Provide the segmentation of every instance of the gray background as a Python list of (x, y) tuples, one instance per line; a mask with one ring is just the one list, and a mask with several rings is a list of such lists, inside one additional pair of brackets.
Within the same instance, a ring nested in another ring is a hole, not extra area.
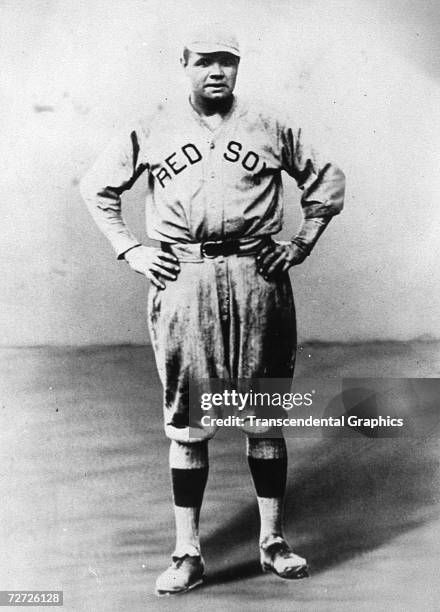
[[(311, 259), (292, 273), (298, 308), (301, 339), (331, 340), (408, 339), (426, 335), (438, 337), (439, 296), (439, 156), (440, 126), (437, 118), (440, 105), (438, 39), (440, 7), (432, 0), (416, 3), (404, 0), (279, 1), (239, 0), (178, 2), (149, 0), (35, 1), (1, 2), (1, 46), (3, 87), (0, 94), (2, 133), (0, 141), (2, 230), (0, 273), (5, 283), (1, 293), (1, 343), (11, 345), (149, 342), (145, 316), (147, 283), (114, 258), (112, 250), (94, 226), (79, 196), (78, 181), (117, 129), (184, 84), (178, 60), (182, 32), (189, 23), (214, 18), (231, 20), (243, 38), (244, 54), (239, 76), (238, 93), (261, 97), (290, 110), (308, 129), (311, 139), (345, 169), (348, 179), (346, 210), (331, 225)], [(137, 235), (143, 238), (143, 179), (126, 198), (126, 218)], [(296, 186), (287, 177), (286, 200), (287, 233), (292, 233), (301, 220)]]
[[(296, 375), (328, 381), (328, 394), (319, 400), (330, 410), (334, 383), (343, 377), (356, 387), (370, 386), (379, 409), (383, 384), (400, 385), (393, 410), (438, 417), (438, 386), (421, 379), (417, 397), (395, 378), (440, 376), (439, 342), (397, 340), (438, 338), (439, 288), (439, 75), (438, 39), (440, 8), (434, 0), (256, 1), (65, 0), (61, 1), (11, 0), (0, 2), (1, 120), (0, 157), (1, 165), (0, 343), (8, 345), (0, 350), (0, 486), (3, 496), (0, 511), (0, 588), (64, 589), (64, 612), (260, 610), (325, 612), (439, 610), (438, 563), (440, 539), (438, 418), (417, 438), (376, 439), (353, 433), (353, 439), (286, 439), (290, 455), (285, 526), (290, 543), (311, 562), (312, 580), (286, 582), (260, 572), (257, 544), (258, 520), (243, 438), (223, 430), (210, 445), (211, 469), (202, 515), (202, 542), (209, 575), (205, 587), (178, 599), (158, 600), (153, 594), (155, 578), (168, 564), (173, 545), (173, 516), (161, 412), (162, 394), (150, 346), (116, 346), (112, 343), (147, 343), (146, 308), (147, 281), (116, 260), (111, 249), (95, 227), (78, 193), (78, 180), (117, 129), (184, 84), (178, 62), (181, 34), (188, 23), (213, 17), (230, 19), (241, 33), (245, 46), (238, 91), (291, 109), (319, 147), (342, 165), (348, 176), (347, 209), (333, 221), (310, 260), (292, 272), (302, 337)], [(126, 197), (126, 218), (139, 237), (144, 237), (142, 182)], [(301, 222), (297, 189), (289, 179), (286, 183), (286, 236)]]

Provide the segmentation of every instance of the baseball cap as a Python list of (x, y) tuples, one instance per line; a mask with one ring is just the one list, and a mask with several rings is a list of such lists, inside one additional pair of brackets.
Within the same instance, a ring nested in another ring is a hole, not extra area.
[(225, 25), (219, 23), (209, 24), (210, 25), (199, 26), (191, 31), (187, 34), (183, 45), (191, 51), (198, 53), (208, 53), (223, 52), (230, 53), (240, 58), (240, 49), (238, 40), (235, 34)]

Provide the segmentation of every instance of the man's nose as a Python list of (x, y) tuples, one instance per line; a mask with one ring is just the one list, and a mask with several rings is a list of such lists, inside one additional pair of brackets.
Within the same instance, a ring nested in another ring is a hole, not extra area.
[(219, 78), (223, 78), (225, 74), (222, 65), (216, 62), (211, 65), (211, 69), (210, 74), (211, 77)]

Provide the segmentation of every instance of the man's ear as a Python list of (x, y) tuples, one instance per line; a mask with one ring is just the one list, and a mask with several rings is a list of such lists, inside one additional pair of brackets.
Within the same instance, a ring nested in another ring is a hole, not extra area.
[(187, 62), (184, 57), (180, 57), (180, 63), (183, 69), (184, 68), (187, 66)]

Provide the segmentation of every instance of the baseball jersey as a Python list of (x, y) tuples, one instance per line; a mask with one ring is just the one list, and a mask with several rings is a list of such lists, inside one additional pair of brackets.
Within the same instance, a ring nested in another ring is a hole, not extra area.
[(198, 242), (273, 235), (281, 230), (283, 217), (282, 174), (283, 170), (295, 179), (302, 191), (301, 204), (305, 218), (330, 217), (339, 213), (343, 207), (344, 175), (338, 167), (327, 161), (321, 162), (315, 152), (304, 142), (302, 130), (288, 119), (281, 119), (272, 110), (265, 110), (258, 103), (234, 98), (231, 108), (217, 129), (212, 129), (195, 110), (188, 99), (160, 104), (154, 113), (125, 130), (113, 140), (81, 182), (81, 192), (97, 224), (110, 241), (118, 256), (139, 243), (124, 222), (121, 212), (121, 195), (143, 174), (147, 183), (146, 212), (147, 235), (152, 239), (172, 243)]

